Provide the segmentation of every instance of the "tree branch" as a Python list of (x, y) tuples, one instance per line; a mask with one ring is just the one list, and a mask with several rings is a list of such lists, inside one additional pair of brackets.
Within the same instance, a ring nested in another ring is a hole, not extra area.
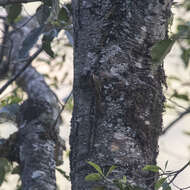
[(33, 2), (44, 1), (42, 0), (0, 0), (0, 6), (3, 6), (11, 4), (24, 3), (28, 3)]
[(183, 112), (174, 120), (167, 126), (165, 127), (161, 134), (162, 135), (163, 135), (176, 123), (186, 115), (189, 113), (190, 113), (190, 107), (189, 107)]
[[(23, 26), (21, 21), (22, 26), (19, 30), (15, 30), (11, 36), (13, 43), (13, 50), (11, 54), (11, 72), (13, 77), (0, 89), (0, 94), (14, 81), (16, 81), (17, 85), (23, 89), (28, 95), (28, 99), (20, 106), (20, 118), (18, 119), (19, 151), (19, 163), (21, 167), (22, 190), (36, 189), (56, 190), (56, 183), (55, 172), (56, 164), (62, 163), (62, 153), (64, 148), (59, 136), (60, 114), (60, 108), (58, 99), (54, 93), (45, 82), (44, 77), (31, 66), (31, 62), (36, 58), (42, 50), (42, 48), (38, 49), (32, 56), (28, 58), (29, 51), (36, 45), (37, 40), (31, 37), (30, 47), (24, 48), (25, 44), (24, 41), (31, 35), (31, 31), (38, 28), (36, 24), (32, 25), (27, 24)], [(22, 53), (23, 49), (27, 59), (23, 58)], [(36, 39), (42, 34), (39, 33)]]
[(38, 55), (42, 52), (42, 48), (41, 48), (37, 50), (33, 55), (28, 58), (26, 64), (20, 69), (18, 73), (17, 73), (5, 84), (0, 88), (0, 94), (2, 94), (4, 90), (18, 78), (27, 68)]
[(188, 161), (181, 169), (177, 170), (172, 178), (168, 183), (168, 187), (172, 182), (173, 184), (173, 182), (178, 175), (183, 171), (190, 165), (190, 161)]

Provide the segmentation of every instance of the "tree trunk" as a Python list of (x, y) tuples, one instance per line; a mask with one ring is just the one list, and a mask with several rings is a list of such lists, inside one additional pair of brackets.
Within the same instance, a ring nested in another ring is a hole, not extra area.
[[(162, 90), (162, 83), (165, 83), (165, 76), (162, 66), (153, 71), (153, 63), (150, 55), (151, 47), (157, 42), (167, 37), (167, 32), (168, 20), (170, 16), (171, 1), (167, 0), (149, 0), (137, 1), (111, 0), (99, 1), (73, 0), (74, 40), (74, 107), (70, 140), (71, 150), (70, 158), (71, 166), (71, 181), (73, 190), (90, 190), (99, 183), (86, 182), (84, 179), (87, 174), (94, 172), (94, 169), (87, 164), (87, 160), (97, 163), (105, 172), (112, 164), (117, 166), (109, 179), (120, 179), (126, 176), (128, 184), (147, 190), (154, 190), (153, 185), (157, 177), (154, 173), (142, 171), (143, 167), (148, 164), (156, 164), (156, 159), (158, 152), (158, 138), (161, 131), (162, 123), (162, 117), (164, 98)], [(117, 189), (114, 185), (102, 183), (109, 189)]]

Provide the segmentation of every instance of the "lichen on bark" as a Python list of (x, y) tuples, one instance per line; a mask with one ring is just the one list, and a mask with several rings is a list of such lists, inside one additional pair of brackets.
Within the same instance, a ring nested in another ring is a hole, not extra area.
[[(151, 68), (153, 63), (150, 56), (151, 47), (157, 42), (167, 37), (167, 30), (168, 20), (170, 16), (171, 1), (151, 0), (138, 1), (110, 0), (100, 1), (73, 0), (74, 26), (74, 91), (74, 108), (70, 140), (71, 150), (70, 158), (71, 164), (71, 173), (72, 189), (83, 189), (90, 190), (94, 185), (93, 183), (85, 182), (84, 177), (93, 171), (86, 162), (88, 160), (95, 162), (105, 170), (112, 165), (118, 166), (113, 174), (112, 179), (120, 179), (125, 175), (129, 183), (147, 190), (152, 190), (157, 176), (150, 172), (141, 171), (143, 167), (148, 164), (156, 164), (156, 159), (158, 152), (158, 139), (162, 125), (162, 117), (164, 98), (162, 90), (162, 83), (166, 80), (162, 65), (153, 73)], [(111, 185), (107, 189), (114, 189), (115, 187)]]

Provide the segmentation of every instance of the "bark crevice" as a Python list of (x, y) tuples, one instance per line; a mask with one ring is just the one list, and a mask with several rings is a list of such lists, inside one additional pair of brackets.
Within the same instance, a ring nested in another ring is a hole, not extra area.
[[(158, 176), (150, 172), (141, 171), (143, 167), (148, 164), (156, 164), (156, 159), (158, 152), (158, 138), (161, 132), (164, 97), (162, 90), (162, 86), (165, 80), (164, 72), (161, 65), (156, 71), (152, 71), (151, 47), (157, 42), (167, 37), (167, 28), (171, 5), (170, 1), (161, 2), (158, 0), (134, 1), (112, 0), (90, 2), (73, 0), (74, 24), (74, 38), (75, 43), (74, 50), (74, 109), (72, 121), (72, 126), (70, 139), (71, 149), (70, 159), (71, 163), (71, 173), (72, 189), (83, 189), (90, 190), (94, 185), (93, 183), (85, 182), (84, 177), (93, 171), (86, 162), (88, 160), (93, 161), (105, 169), (112, 165), (119, 166), (113, 174), (112, 179), (120, 179), (124, 176), (126, 176), (130, 184), (148, 190), (154, 190), (153, 185)], [(109, 189), (116, 189), (115, 186), (104, 184)]]

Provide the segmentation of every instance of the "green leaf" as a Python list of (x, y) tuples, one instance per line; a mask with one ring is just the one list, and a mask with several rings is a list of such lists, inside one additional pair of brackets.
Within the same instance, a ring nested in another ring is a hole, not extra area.
[(112, 172), (116, 167), (117, 169), (117, 166), (113, 165), (109, 168), (109, 169), (106, 175), (107, 178)]
[(14, 5), (10, 5), (6, 6), (7, 14), (8, 12), (8, 16), (7, 19), (8, 17), (8, 22), (11, 23), (13, 23), (17, 18), (20, 14), (22, 10), (22, 4), (12, 4)]
[(20, 167), (17, 165), (18, 166), (14, 167), (11, 173), (12, 174), (20, 174)]
[(86, 181), (98, 181), (102, 179), (102, 176), (98, 173), (90, 173), (92, 174), (88, 174), (85, 178)]
[(126, 184), (127, 180), (126, 175), (125, 177), (124, 175), (122, 180), (124, 184), (125, 182)]
[(21, 190), (22, 188), (22, 187), (19, 183), (16, 187), (16, 190)]
[(93, 167), (97, 172), (98, 170), (98, 173), (102, 175), (103, 177), (104, 175), (100, 167), (101, 166), (99, 166), (96, 164), (90, 161), (86, 162)]
[(181, 57), (186, 68), (187, 67), (188, 67), (189, 62), (190, 58), (190, 49), (181, 48), (182, 52)]
[(189, 30), (189, 26), (185, 24), (181, 24), (177, 26), (178, 33), (183, 33)]
[(9, 104), (17, 104), (21, 102), (22, 100), (22, 98), (17, 95), (12, 95), (5, 98), (5, 99), (1, 101), (0, 106), (1, 107), (7, 106)]
[(5, 180), (5, 174), (6, 174), (2, 169), (0, 172), (0, 187)]
[(121, 190), (123, 190), (123, 186), (121, 182), (119, 181), (121, 180), (114, 180), (114, 184)]
[(54, 58), (54, 53), (51, 47), (51, 42), (47, 41), (43, 41), (42, 46), (43, 50), (51, 57)]
[(65, 3), (64, 6), (65, 6), (71, 15), (72, 12), (72, 6), (71, 2), (67, 2), (69, 3)]
[(50, 7), (52, 7), (52, 0), (47, 0), (43, 2), (44, 4)]
[(5, 180), (6, 182), (6, 178), (5, 178), (8, 172), (9, 173), (11, 169), (11, 167), (10, 162), (6, 159), (4, 158), (0, 158), (0, 187)]
[(65, 110), (70, 111), (68, 112), (72, 112), (73, 108), (73, 98), (72, 97), (68, 99), (70, 100), (68, 100), (66, 105), (65, 106)]
[(188, 94), (180, 94), (175, 90), (172, 96), (170, 97), (174, 97), (185, 101), (189, 101), (189, 97)]
[(173, 75), (169, 76), (168, 75), (168, 79), (177, 81), (181, 81), (182, 80), (178, 77)]
[(165, 182), (162, 184), (162, 190), (171, 190), (171, 186), (170, 188), (169, 183)]
[(70, 177), (67, 175), (65, 171), (59, 168), (56, 168), (57, 171), (65, 178), (69, 181), (70, 181)]
[(155, 190), (158, 190), (166, 180), (168, 178), (164, 177), (166, 178), (162, 178), (157, 181), (155, 185)]
[(168, 159), (165, 163), (164, 170), (166, 170), (168, 165)]
[(190, 132), (188, 131), (183, 131), (184, 134), (190, 136)]
[(175, 42), (175, 40), (170, 39), (167, 39), (163, 40), (159, 42), (156, 43), (152, 48), (151, 53), (152, 61), (155, 62), (162, 62), (166, 56), (171, 50)]
[(165, 104), (165, 108), (171, 109), (175, 109), (175, 106), (172, 106), (168, 104)]
[(22, 186), (20, 184), (16, 186), (16, 190), (22, 190)]
[(42, 47), (45, 52), (50, 56), (53, 58), (55, 57), (53, 56), (55, 56), (53, 51), (51, 47), (51, 43), (56, 36), (57, 36), (58, 32), (56, 29), (52, 29), (52, 30), (44, 34), (43, 38), (42, 39)]
[(145, 171), (160, 172), (158, 171), (162, 169), (158, 166), (154, 165), (147, 165), (142, 169)]
[(60, 10), (58, 16), (58, 20), (63, 21), (67, 23), (69, 22), (69, 11), (67, 7), (65, 6), (63, 6)]

